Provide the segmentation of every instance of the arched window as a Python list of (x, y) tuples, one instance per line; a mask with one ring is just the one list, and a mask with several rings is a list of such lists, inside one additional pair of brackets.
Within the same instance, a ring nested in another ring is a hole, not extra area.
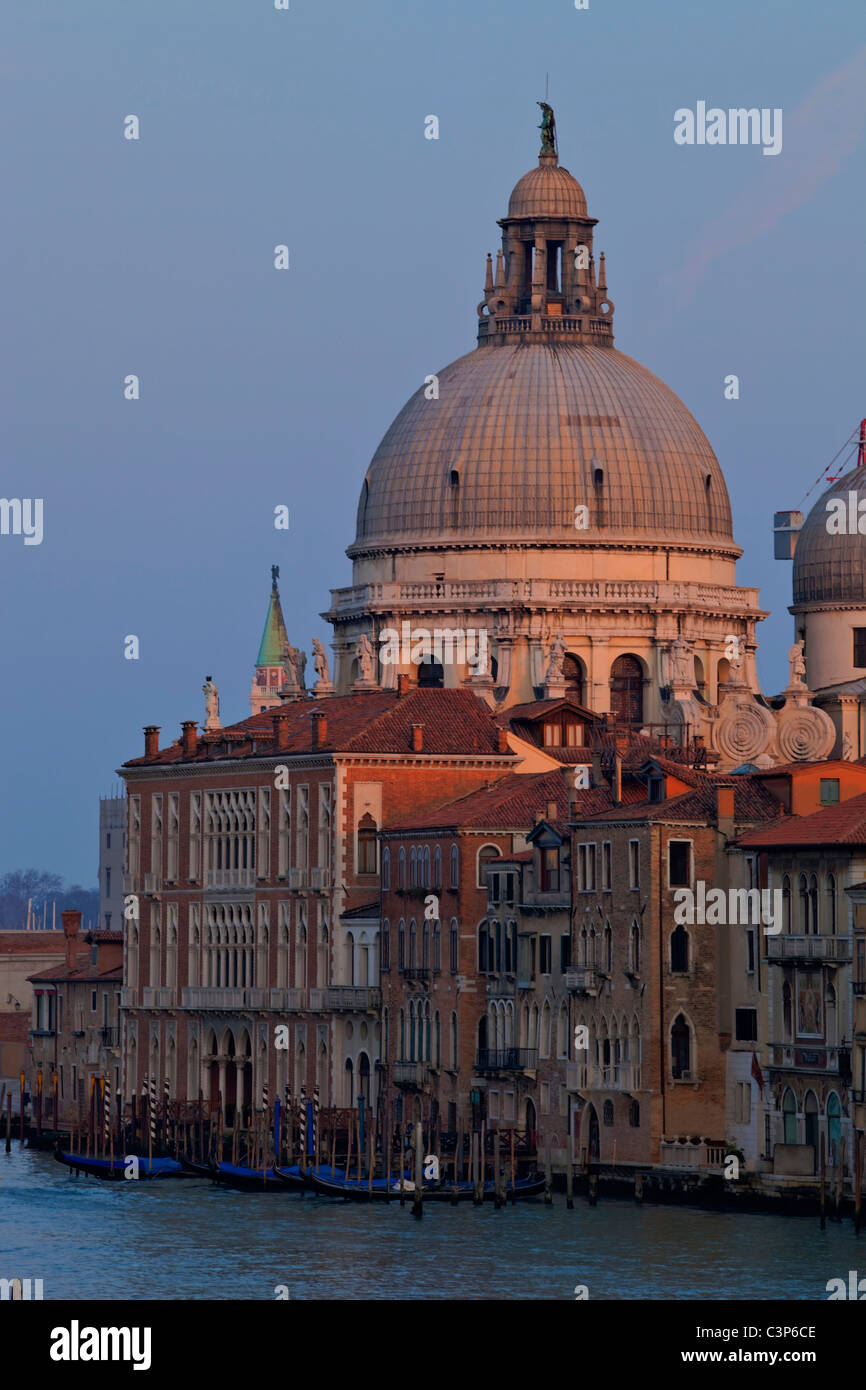
[(433, 864), (433, 887), (438, 889), (442, 887), (442, 858), (440, 846), (437, 844), (434, 849)]
[(828, 873), (825, 885), (827, 933), (835, 936), (837, 929), (837, 900), (836, 879), (834, 874)]
[(390, 890), (390, 849), (386, 847), (383, 851), (382, 860), (382, 888), (386, 891)]
[(791, 881), (789, 876), (785, 873), (782, 880), (783, 912), (783, 930), (789, 935), (792, 931), (792, 902)]
[(615, 722), (625, 724), (641, 724), (644, 718), (643, 711), (643, 671), (640, 663), (634, 656), (624, 655), (617, 658), (611, 667), (610, 688), (610, 709)]
[(826, 1107), (827, 1121), (827, 1143), (828, 1153), (832, 1160), (834, 1169), (838, 1169), (841, 1159), (841, 1106), (839, 1096), (833, 1091), (828, 1098)]
[(438, 917), (433, 924), (433, 952), (432, 965), (433, 971), (437, 974), (441, 972), (441, 925)]
[(458, 926), (457, 919), (451, 919), (449, 938), (449, 952), (450, 956), (449, 963), (450, 972), (455, 975), (458, 970)]
[(671, 973), (687, 973), (689, 966), (689, 934), (682, 925), (678, 925), (671, 934), (670, 941), (670, 963)]
[(398, 927), (398, 970), (403, 971), (406, 967), (405, 942), (405, 920), (401, 918)]
[(551, 1048), (551, 1012), (549, 1004), (546, 1000), (542, 1008), (541, 1023), (540, 1056), (544, 1057), (549, 1057)]
[(450, 1042), (450, 1058), (451, 1070), (458, 1070), (458, 1021), (456, 1012), (452, 1012), (451, 1017)]
[(409, 877), (410, 887), (414, 887), (418, 886), (418, 866), (416, 850), (414, 845), (410, 848), (409, 861)]
[(641, 967), (641, 942), (640, 927), (636, 920), (631, 926), (630, 935), (630, 966), (631, 972), (635, 975), (639, 975)]
[(390, 970), (391, 962), (390, 927), (389, 919), (384, 918), (382, 926), (381, 967), (384, 972)]
[(439, 1069), (441, 1066), (441, 1022), (439, 1010), (435, 1011), (434, 1024), (433, 1052), (431, 1060), (435, 1068)]
[(450, 888), (457, 889), (459, 885), (459, 859), (458, 846), (453, 843), (450, 850)]
[(563, 660), (563, 675), (565, 680), (566, 694), (578, 704), (583, 705), (584, 701), (585, 681), (585, 669), (582, 660), (574, 654), (567, 653)]
[(400, 889), (406, 889), (406, 856), (405, 849), (402, 845), (399, 850), (398, 869), (398, 885)]
[(478, 851), (477, 862), (477, 886), (480, 888), (487, 888), (487, 881), (486, 870), (488, 865), (493, 861), (499, 859), (501, 856), (500, 850), (496, 847), (491, 845), (485, 845)]
[(425, 917), (422, 927), (422, 955), (421, 964), (424, 971), (429, 970), (430, 966), (430, 924)]
[(478, 967), (479, 973), (487, 973), (493, 969), (490, 961), (490, 947), (489, 926), (485, 919), (478, 928)]
[(558, 1016), (557, 1031), (557, 1056), (560, 1058), (568, 1058), (568, 1008), (567, 1004), (563, 1003), (560, 1008)]
[(417, 931), (415, 918), (410, 920), (409, 929), (409, 945), (408, 968), (413, 971), (416, 967), (417, 962), (416, 953), (416, 945)]
[(640, 1126), (640, 1106), (638, 1101), (632, 1099), (629, 1104), (629, 1109), (628, 1114), (630, 1127), (637, 1128)]
[(799, 931), (801, 935), (809, 935), (809, 904), (807, 879), (805, 873), (800, 873), (798, 880), (799, 920)]
[(603, 949), (604, 969), (608, 975), (613, 974), (613, 942), (612, 931), (609, 921), (604, 928), (603, 939)]
[(423, 886), (428, 889), (431, 884), (431, 859), (429, 846), (425, 846), (423, 852)]
[(613, 1101), (609, 1099), (604, 1102), (602, 1111), (603, 1123), (604, 1127), (612, 1127), (614, 1123), (614, 1108)]
[(687, 1021), (681, 1012), (673, 1022), (671, 1033), (672, 1076), (677, 1079), (690, 1079), (691, 1073), (691, 1032)]
[(377, 856), (377, 829), (375, 821), (370, 814), (366, 813), (359, 822), (357, 836), (357, 850), (358, 874), (371, 875), (376, 874), (378, 869)]
[(401, 1008), (399, 1012), (399, 1060), (406, 1060), (407, 1057), (405, 1045), (406, 1041), (405, 1016), (405, 1011)]
[(820, 930), (819, 913), (819, 903), (818, 882), (817, 877), (814, 873), (810, 876), (809, 885), (809, 916), (810, 922), (809, 931), (811, 935), (818, 935)]
[(819, 1142), (819, 1110), (817, 1098), (811, 1089), (806, 1094), (804, 1105), (805, 1135), (805, 1143), (813, 1148), (816, 1156), (816, 1169), (817, 1167), (817, 1157)]

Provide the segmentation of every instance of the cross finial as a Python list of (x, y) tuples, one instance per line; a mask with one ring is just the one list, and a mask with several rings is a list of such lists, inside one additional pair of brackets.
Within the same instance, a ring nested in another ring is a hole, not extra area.
[(271, 567), (272, 581), (272, 588), (275, 590), (277, 586), (277, 582), (279, 578), (280, 571), (278, 566), (274, 565)]

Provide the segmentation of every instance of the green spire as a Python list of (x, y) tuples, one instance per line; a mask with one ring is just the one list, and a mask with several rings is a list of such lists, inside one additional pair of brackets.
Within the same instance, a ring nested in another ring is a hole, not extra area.
[(256, 664), (259, 667), (277, 667), (282, 664), (283, 652), (288, 639), (281, 607), (277, 582), (279, 575), (279, 568), (272, 565), (272, 587), (267, 616)]

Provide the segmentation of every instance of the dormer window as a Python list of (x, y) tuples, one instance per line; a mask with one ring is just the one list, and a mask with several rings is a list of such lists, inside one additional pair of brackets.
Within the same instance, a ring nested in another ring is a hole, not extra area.
[(660, 803), (664, 801), (665, 797), (665, 777), (658, 774), (651, 774), (648, 780), (649, 797), (648, 798), (651, 803)]
[(545, 892), (559, 892), (560, 867), (560, 852), (558, 847), (549, 847), (541, 849), (541, 890)]

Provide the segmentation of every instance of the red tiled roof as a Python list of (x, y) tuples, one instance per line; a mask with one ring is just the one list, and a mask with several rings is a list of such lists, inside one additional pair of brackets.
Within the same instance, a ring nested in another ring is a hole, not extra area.
[(836, 804), (806, 816), (785, 816), (777, 820), (775, 824), (740, 837), (739, 845), (750, 848), (770, 848), (774, 846), (821, 845), (845, 844), (866, 845), (866, 792)]
[(380, 910), (380, 904), (378, 898), (377, 900), (355, 907), (347, 909), (340, 914), (340, 920), (361, 919), (366, 919), (378, 917)]
[[(185, 756), (180, 740), (160, 750), (154, 758), (138, 757), (123, 763), (124, 768), (191, 763), (259, 756), (288, 756), (312, 751), (312, 715), (318, 711), (326, 716), (327, 726), (321, 752), (410, 753), (413, 723), (423, 725), (423, 754), (474, 754), (514, 758), (513, 753), (497, 754), (497, 726), (487, 706), (469, 689), (415, 689), (401, 698), (395, 691), (378, 691), (341, 697), (307, 698), (287, 702), (276, 709), (261, 711), (234, 725), (199, 737), (193, 757)], [(287, 747), (276, 748), (274, 720), (276, 714), (287, 714)], [(228, 741), (229, 752), (212, 750)]]
[(534, 823), (536, 810), (546, 814), (548, 800), (556, 803), (557, 821), (567, 821), (569, 789), (564, 775), (557, 768), (547, 772), (535, 774), (508, 774), (492, 786), (474, 791), (442, 806), (423, 813), (422, 817), (407, 817), (386, 826), (386, 832), (398, 830), (433, 830), (445, 827), (508, 829), (516, 827), (530, 828)]
[(26, 977), (32, 983), (65, 982), (98, 982), (105, 983), (115, 981), (122, 982), (123, 974), (122, 962), (106, 970), (90, 965), (88, 957), (87, 963), (80, 966), (70, 968), (65, 962), (37, 974)]
[[(603, 810), (598, 813), (584, 812), (581, 805), (577, 819), (607, 822), (628, 821), (663, 821), (670, 818), (704, 823), (714, 821), (716, 813), (716, 782), (721, 779), (706, 777), (698, 787), (658, 803), (651, 803), (643, 795), (640, 801)], [(734, 787), (734, 820), (742, 823), (771, 820), (779, 815), (780, 805), (776, 798), (749, 777), (744, 775), (737, 778)], [(608, 807), (610, 804), (610, 794), (608, 789)], [(623, 784), (624, 799), (626, 788)]]
[(499, 724), (506, 727), (512, 722), (535, 722), (556, 709), (563, 708), (573, 711), (591, 721), (599, 720), (600, 716), (567, 696), (562, 698), (540, 700), (511, 706), (497, 712), (494, 717)]

